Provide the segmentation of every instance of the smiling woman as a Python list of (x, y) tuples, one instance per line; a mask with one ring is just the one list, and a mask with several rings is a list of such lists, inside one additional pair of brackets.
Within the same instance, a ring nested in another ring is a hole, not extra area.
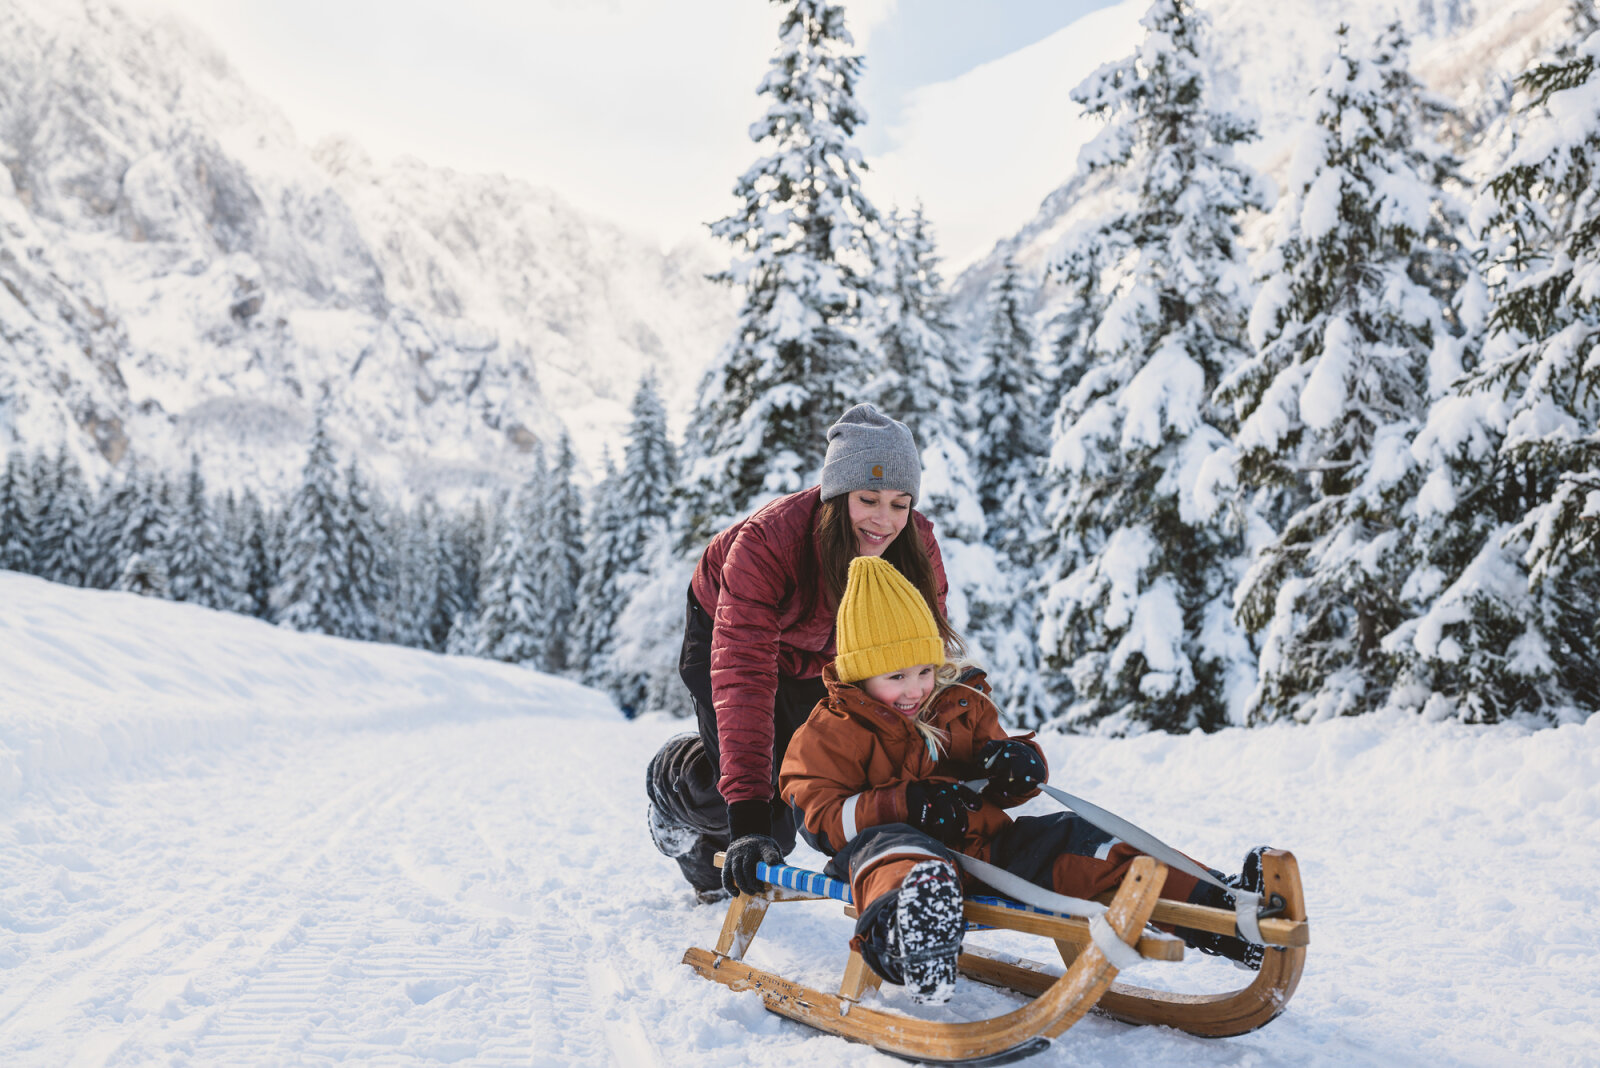
[[(775, 793), (776, 777), (790, 738), (826, 692), (819, 676), (835, 654), (835, 617), (853, 558), (878, 557), (902, 575), (925, 601), (946, 648), (961, 647), (944, 614), (947, 583), (931, 523), (913, 509), (921, 485), (921, 464), (911, 429), (864, 403), (849, 410), (830, 429), (820, 486), (776, 499), (713, 538), (697, 566), (689, 591), (680, 672), (695, 705), (699, 731), (671, 739), (652, 760), (647, 775), (652, 837), (660, 852), (676, 858), (685, 877), (703, 899), (714, 900), (726, 892), (755, 892), (755, 861), (776, 863), (794, 847), (794, 815)], [(718, 874), (711, 860), (722, 849), (728, 852), (727, 866)]]

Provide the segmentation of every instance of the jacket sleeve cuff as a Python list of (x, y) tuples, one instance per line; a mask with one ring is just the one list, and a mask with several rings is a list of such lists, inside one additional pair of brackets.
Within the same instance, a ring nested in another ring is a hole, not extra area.
[(732, 802), (728, 804), (729, 827), (729, 843), (753, 834), (772, 837), (772, 818), (771, 803), (767, 801), (746, 800)]

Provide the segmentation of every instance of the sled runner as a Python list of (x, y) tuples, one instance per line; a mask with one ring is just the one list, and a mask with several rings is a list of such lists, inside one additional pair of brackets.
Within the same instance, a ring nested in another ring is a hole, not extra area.
[(1141, 962), (1181, 962), (1185, 947), (1179, 939), (1145, 926), (1153, 920), (1218, 933), (1235, 934), (1236, 912), (1159, 899), (1167, 868), (1150, 856), (1137, 857), (1101, 916), (1088, 920), (1044, 911), (1002, 898), (968, 897), (964, 906), (968, 930), (1005, 929), (1049, 938), (1067, 967), (1059, 974), (1036, 963), (968, 945), (958, 959), (961, 974), (1033, 998), (1016, 1009), (987, 1020), (949, 1022), (920, 1019), (866, 1006), (861, 999), (880, 982), (856, 952), (850, 950), (838, 992), (820, 991), (750, 966), (743, 958), (771, 904), (779, 902), (828, 899), (851, 903), (849, 886), (819, 873), (782, 865), (757, 867), (767, 891), (732, 898), (715, 950), (690, 948), (682, 959), (703, 976), (737, 991), (756, 990), (769, 1011), (891, 1054), (934, 1063), (969, 1063), (1005, 1061), (1043, 1048), (1092, 1010), (1129, 1023), (1171, 1026), (1200, 1036), (1223, 1037), (1252, 1031), (1279, 1015), (1296, 989), (1310, 937), (1297, 865), (1291, 853), (1270, 849), (1262, 855), (1263, 901), (1269, 904), (1258, 921), (1266, 955), (1251, 983), (1231, 993), (1195, 995), (1154, 990), (1113, 982), (1119, 971)]

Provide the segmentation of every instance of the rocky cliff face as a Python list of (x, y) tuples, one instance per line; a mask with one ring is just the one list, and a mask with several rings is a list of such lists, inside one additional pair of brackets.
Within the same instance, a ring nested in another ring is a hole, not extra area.
[(344, 140), (306, 149), (277, 112), (243, 85), (220, 53), (184, 24), (128, 14), (105, 0), (7, 0), (0, 13), (0, 449), (68, 442), (91, 470), (102, 474), (134, 454), (163, 465), (184, 462), (193, 450), (220, 484), (283, 489), (299, 472), (312, 411), (325, 395), (334, 432), (392, 482), (446, 491), (512, 478), (534, 445), (570, 427), (586, 460), (597, 459), (602, 438), (619, 434), (637, 377), (650, 368), (662, 373), (670, 400), (683, 400), (731, 324), (736, 298), (702, 279), (714, 264), (696, 250), (668, 254), (521, 181), (459, 174), (407, 160), (380, 167)]

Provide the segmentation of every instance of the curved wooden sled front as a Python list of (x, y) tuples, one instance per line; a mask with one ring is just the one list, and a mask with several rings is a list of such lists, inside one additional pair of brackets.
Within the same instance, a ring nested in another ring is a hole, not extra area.
[[(1196, 995), (1156, 990), (1117, 982), (1099, 999), (1094, 1011), (1125, 1022), (1171, 1026), (1199, 1036), (1230, 1037), (1258, 1029), (1280, 1015), (1296, 989), (1304, 967), (1308, 936), (1304, 895), (1296, 860), (1290, 852), (1270, 849), (1263, 854), (1264, 898), (1279, 893), (1286, 903), (1280, 923), (1270, 929), (1288, 931), (1285, 941), (1297, 944), (1271, 946), (1266, 952), (1261, 969), (1247, 986), (1228, 993)], [(960, 962), (962, 973), (980, 981), (1005, 986), (1022, 993), (1042, 995), (1055, 981), (1054, 975), (978, 951), (963, 953)], [(1160, 909), (1156, 909), (1156, 919), (1167, 919)]]
[[(1064, 973), (1041, 990), (1037, 999), (1013, 1011), (985, 1021), (957, 1022), (927, 1021), (867, 1008), (840, 994), (820, 992), (747, 965), (736, 957), (752, 934), (765, 904), (747, 926), (736, 923), (730, 910), (730, 926), (742, 928), (731, 942), (735, 956), (691, 947), (682, 959), (705, 977), (736, 990), (758, 990), (767, 1009), (810, 1026), (901, 1056), (928, 1061), (964, 1061), (998, 1056), (1033, 1043), (1040, 1035), (1057, 1036), (1083, 1017), (1110, 990), (1117, 970), (1092, 943), (1084, 948)], [(1121, 940), (1135, 946), (1153, 911), (1166, 875), (1165, 867), (1149, 857), (1135, 858), (1105, 917)]]

